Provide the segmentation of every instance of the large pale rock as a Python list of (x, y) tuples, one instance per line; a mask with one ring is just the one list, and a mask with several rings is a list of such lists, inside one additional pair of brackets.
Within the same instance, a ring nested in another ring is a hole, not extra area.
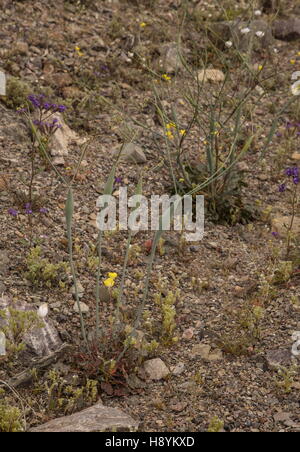
[[(141, 147), (133, 143), (129, 143), (125, 144), (122, 150), (120, 158), (123, 160), (130, 162), (137, 163), (146, 163), (147, 159), (143, 150)], [(119, 149), (115, 149), (114, 152), (114, 156), (117, 156), (119, 152)]]
[(283, 20), (278, 20), (274, 21), (273, 28), (273, 33), (276, 39), (287, 41), (291, 41), (298, 40), (300, 39), (300, 18), (294, 17)]
[(54, 113), (53, 117), (57, 118), (62, 127), (56, 130), (56, 131), (52, 137), (50, 143), (50, 152), (53, 157), (62, 159), (63, 157), (68, 155), (68, 149), (71, 144), (82, 144), (85, 140), (80, 137), (72, 130), (70, 128), (65, 122), (63, 116), (59, 113)]
[[(63, 344), (56, 329), (50, 319), (40, 319), (41, 326), (33, 329), (25, 333), (23, 337), (23, 342), (27, 345), (26, 353), (27, 351), (36, 356), (41, 357), (46, 357), (58, 349)], [(10, 307), (19, 311), (32, 311), (36, 312), (36, 309), (24, 302), (12, 302), (8, 297), (2, 296), (0, 298), (0, 310), (4, 311), (6, 315), (5, 319), (0, 316), (0, 329), (8, 325), (10, 315), (9, 310)]]
[(110, 407), (106, 407), (100, 402), (93, 406), (75, 414), (68, 416), (55, 419), (47, 423), (31, 429), (30, 432), (90, 432), (121, 431), (137, 431), (139, 423), (119, 409)]
[(155, 359), (146, 360), (144, 364), (144, 368), (145, 372), (149, 379), (154, 380), (160, 380), (166, 377), (170, 374), (170, 372), (168, 368), (163, 361), (159, 358), (153, 358)]
[[(290, 226), (292, 217), (290, 216), (279, 216), (272, 219), (272, 228), (274, 232), (276, 232), (281, 235), (286, 235)], [(293, 226), (291, 230), (292, 233), (297, 235), (300, 234), (300, 219), (299, 217), (295, 217), (293, 222)]]
[(205, 83), (210, 81), (213, 82), (222, 82), (225, 80), (225, 76), (222, 71), (221, 71), (217, 69), (203, 69), (198, 72), (198, 79), (200, 83)]

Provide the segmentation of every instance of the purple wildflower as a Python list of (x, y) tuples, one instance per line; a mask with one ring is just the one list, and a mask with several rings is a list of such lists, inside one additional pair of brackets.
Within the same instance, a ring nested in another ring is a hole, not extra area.
[(281, 193), (285, 191), (286, 189), (286, 184), (282, 183), (284, 184), (279, 185), (279, 192)]
[(293, 176), (293, 168), (288, 168), (285, 170), (285, 174), (289, 177)]
[(279, 233), (275, 231), (272, 232), (273, 237), (278, 238), (279, 237)]
[(25, 213), (29, 215), (33, 213), (33, 211), (31, 207), (31, 204), (30, 203), (26, 203), (25, 206)]
[(122, 182), (122, 178), (120, 177), (115, 177), (115, 183), (117, 184), (121, 184)]
[(13, 208), (9, 208), (8, 210), (8, 214), (14, 217), (16, 217), (18, 215), (18, 211), (17, 210)]
[(295, 185), (299, 184), (299, 179), (300, 181), (299, 176), (294, 176), (293, 181), (293, 182)]
[(44, 214), (48, 213), (48, 209), (44, 207), (43, 207), (41, 208), (40, 208), (39, 212)]

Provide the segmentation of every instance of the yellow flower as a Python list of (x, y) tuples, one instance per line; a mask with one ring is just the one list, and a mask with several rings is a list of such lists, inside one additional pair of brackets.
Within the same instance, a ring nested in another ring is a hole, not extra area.
[(297, 52), (297, 55), (300, 56), (300, 52)]
[(117, 278), (118, 274), (113, 272), (114, 273), (108, 273), (109, 278), (113, 279), (113, 280)]
[(166, 127), (167, 129), (176, 128), (176, 124), (172, 122), (167, 124), (166, 123)]
[(174, 137), (171, 131), (169, 129), (166, 133), (166, 135), (169, 139), (173, 139)]
[(146, 27), (147, 24), (145, 22), (141, 22), (140, 25), (141, 29), (142, 28)]
[(171, 79), (171, 77), (166, 74), (163, 74), (162, 77), (165, 81), (170, 81)]
[(259, 64), (258, 69), (260, 72), (263, 68), (263, 66), (261, 65), (260, 66)]
[(78, 56), (83, 56), (83, 52), (81, 52), (81, 48), (79, 46), (75, 46), (75, 50)]
[(186, 130), (184, 129), (182, 129), (179, 131), (180, 135), (184, 136), (186, 134)]
[(295, 64), (296, 62), (296, 60), (295, 59), (291, 59), (290, 62), (291, 64)]
[(108, 278), (104, 281), (104, 285), (109, 288), (113, 287), (115, 283), (114, 279), (112, 278)]
[(182, 177), (181, 179), (180, 177), (179, 182), (181, 182), (181, 183), (185, 181)]

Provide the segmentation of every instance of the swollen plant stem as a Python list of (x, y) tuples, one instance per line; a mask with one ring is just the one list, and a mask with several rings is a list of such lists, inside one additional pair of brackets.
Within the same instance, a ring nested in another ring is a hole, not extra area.
[(69, 187), (68, 196), (66, 206), (66, 211), (67, 233), (68, 240), (69, 260), (74, 283), (75, 293), (75, 297), (78, 308), (80, 319), (81, 330), (84, 342), (88, 349), (89, 349), (86, 332), (85, 323), (83, 317), (79, 299), (78, 290), (78, 286), (76, 273), (73, 258), (73, 251), (72, 228), (73, 204), (73, 196), (72, 189), (73, 188)]
[(293, 193), (292, 204), (292, 214), (290, 224), (288, 229), (287, 240), (287, 249), (286, 258), (288, 259), (289, 257), (291, 245), (291, 234), (295, 218), (296, 213), (297, 197), (297, 185), (296, 185)]
[(130, 247), (132, 236), (132, 231), (130, 230), (128, 235), (126, 251), (123, 267), (122, 277), (121, 282), (120, 290), (117, 303), (116, 312), (116, 319), (118, 322), (119, 318), (119, 314), (120, 308), (122, 306), (122, 302), (124, 289), (126, 272), (127, 266), (128, 264)]
[(102, 230), (100, 230), (98, 236), (97, 241), (98, 263), (97, 273), (96, 280), (96, 337), (98, 341), (100, 338), (100, 282), (101, 272), (102, 250)]

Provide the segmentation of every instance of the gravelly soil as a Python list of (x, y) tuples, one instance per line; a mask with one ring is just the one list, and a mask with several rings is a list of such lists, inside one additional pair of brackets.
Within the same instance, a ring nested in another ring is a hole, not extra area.
[[(141, 422), (140, 431), (205, 431), (214, 415), (223, 420), (225, 431), (300, 431), (300, 377), (297, 369), (290, 392), (285, 393), (277, 384), (280, 378), (267, 359), (268, 353), (277, 349), (290, 350), (293, 342), (292, 333), (300, 330), (300, 306), (292, 303), (293, 297), (299, 295), (299, 274), (296, 270), (288, 281), (277, 286), (273, 296), (264, 297), (259, 290), (262, 274), (267, 278), (276, 262), (276, 251), (284, 253), (284, 241), (273, 236), (268, 215), (248, 225), (221, 225), (206, 221), (204, 238), (200, 243), (187, 244), (180, 250), (180, 236), (174, 232), (166, 235), (165, 254), (156, 258), (147, 308), (159, 315), (153, 301), (157, 279), (161, 280), (166, 290), (181, 289), (176, 303), (178, 344), (160, 350), (159, 357), (172, 369), (182, 362), (183, 371), (178, 375), (171, 374), (165, 381), (145, 381), (139, 390), (130, 389), (123, 397), (114, 397), (100, 390), (100, 395), (105, 404), (122, 408)], [(79, 4), (59, 1), (42, 2), (1, 0), (1, 30), (0, 68), (30, 84), (32, 92), (46, 92), (59, 101), (68, 105), (67, 121), (82, 137), (94, 137), (85, 157), (74, 188), (75, 203), (74, 232), (80, 281), (85, 289), (83, 301), (91, 308), (86, 317), (88, 325), (94, 326), (94, 272), (87, 269), (86, 256), (97, 236), (95, 224), (97, 196), (101, 193), (112, 164), (112, 150), (121, 142), (120, 121), (114, 111), (95, 101), (98, 92), (141, 122), (160, 129), (152, 110), (144, 107), (145, 101), (151, 94), (145, 71), (131, 55), (140, 39), (147, 44), (152, 62), (156, 61), (158, 48), (162, 43), (173, 41), (176, 34), (177, 2), (163, 0), (153, 9), (143, 6), (136, 7), (130, 2), (100, 1), (85, 7)], [(68, 259), (64, 214), (66, 189), (47, 168), (37, 176), (35, 189), (39, 194), (39, 207), (47, 207), (46, 216), (36, 212), (29, 218), (24, 212), (16, 218), (7, 213), (11, 206), (22, 211), (13, 192), (22, 189), (22, 181), (29, 169), (27, 154), (30, 145), (28, 133), (16, 111), (0, 103), (0, 183), (5, 175), (8, 185), (0, 185), (0, 253), (7, 252), (10, 263), (2, 269), (0, 261), (1, 290), (12, 299), (22, 299), (37, 306), (47, 301), (51, 316), (64, 340), (76, 346), (80, 343), (79, 317), (74, 311), (69, 279), (66, 288), (33, 288), (25, 278), (26, 258), (33, 243), (40, 243), (45, 256), (54, 262)], [(260, 105), (250, 121), (261, 131), (254, 147), (245, 158), (247, 188), (243, 191), (249, 202), (266, 208), (272, 206), (275, 214), (289, 215), (290, 211), (277, 189), (281, 179), (272, 170), (279, 141), (274, 140), (263, 161), (257, 164), (257, 156), (272, 120), (269, 100)], [(172, 182), (168, 167), (159, 165), (161, 159), (147, 133), (142, 131), (139, 141), (145, 151), (147, 163), (139, 166), (121, 163), (116, 174), (132, 193), (137, 183), (140, 169), (144, 172), (144, 194), (165, 193)], [(224, 343), (225, 335), (234, 341), (235, 313), (249, 305), (264, 307), (264, 315), (260, 325), (261, 339), (247, 343), (247, 354), (239, 356), (229, 353)], [(139, 232), (132, 241), (141, 248), (139, 256), (130, 266), (126, 286), (127, 310), (133, 309), (141, 297), (143, 286), (135, 275), (137, 270), (144, 273), (149, 258), (144, 243), (151, 235)], [(290, 59), (297, 55), (299, 41), (291, 42), (275, 41), (280, 86), (274, 90), (274, 103), (283, 104), (288, 93), (291, 68)], [(111, 271), (121, 274), (127, 234), (115, 233), (107, 238), (102, 268), (103, 275)], [(45, 411), (45, 395), (36, 395), (32, 387), (20, 388), (20, 394), (35, 410), (28, 410), (28, 425), (40, 424), (55, 415)], [(71, 174), (81, 152), (77, 143), (70, 148), (61, 171), (67, 176)], [(210, 344), (212, 352), (223, 350), (218, 360), (206, 359), (196, 353), (198, 344)], [(0, 369), (0, 379), (6, 380), (24, 365), (18, 362)], [(197, 136), (192, 136), (189, 143), (192, 159), (197, 157)], [(112, 312), (111, 302), (102, 305), (104, 322)], [(185, 33), (185, 46), (195, 39), (195, 30)], [(76, 372), (76, 363), (69, 357), (67, 361), (71, 373)], [(280, 123), (296, 119), (289, 116), (290, 112), (282, 115)], [(175, 92), (185, 80), (178, 75), (175, 83)], [(202, 288), (195, 288), (191, 278), (199, 278)], [(204, 43), (202, 33), (198, 32), (199, 45)], [(141, 32), (141, 22), (148, 24)], [(257, 53), (255, 63), (261, 62)]]

